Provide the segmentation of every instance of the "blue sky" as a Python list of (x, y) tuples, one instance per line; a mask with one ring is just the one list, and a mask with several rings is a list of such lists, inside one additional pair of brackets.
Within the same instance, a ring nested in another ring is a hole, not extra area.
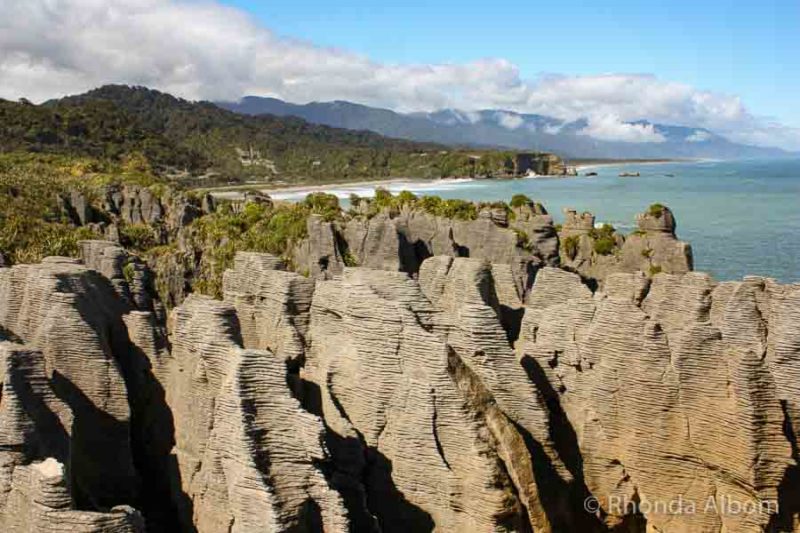
[[(586, 119), (583, 133), (599, 139), (638, 142), (664, 142), (663, 137), (640, 120), (708, 129), (735, 141), (800, 151), (800, 107), (796, 97), (800, 76), (800, 0), (739, 1), (715, 0), (632, 1), (628, 0), (532, 2), (453, 0), (430, 2), (413, 0), (392, 4), (365, 0), (256, 2), (251, 0), (3, 0), (3, 15), (0, 19), (0, 99), (25, 97), (35, 101), (77, 93), (108, 83), (144, 85), (189, 99), (236, 100), (246, 95), (271, 96), (294, 102), (345, 100), (407, 112), (454, 108), (462, 110), (496, 109), (543, 114), (567, 121)], [(509, 129), (520, 122), (504, 115)]]
[(308, 40), (320, 45), (345, 48), (384, 62), (415, 63), (465, 62), (486, 57), (504, 58), (519, 66), (523, 77), (533, 77), (540, 73), (586, 74), (615, 73), (653, 73), (664, 79), (687, 83), (699, 88), (741, 96), (755, 114), (771, 116), (800, 128), (800, 103), (797, 96), (800, 83), (800, 0), (765, 0), (761, 1), (701, 0), (643, 1), (621, 0), (587, 1), (565, 0), (547, 2), (496, 0), (492, 2), (468, 0), (427, 2), (416, 0), (389, 3), (366, 0), (264, 2), (240, 0), (229, 2), (254, 14), (267, 26), (282, 35)]

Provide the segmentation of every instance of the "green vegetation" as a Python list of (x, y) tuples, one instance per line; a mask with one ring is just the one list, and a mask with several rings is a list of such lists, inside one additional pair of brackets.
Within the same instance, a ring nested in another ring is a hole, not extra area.
[(651, 278), (663, 271), (661, 266), (654, 265), (649, 267), (648, 274)]
[(648, 214), (654, 217), (659, 218), (664, 214), (666, 207), (660, 203), (656, 203), (649, 206), (648, 210)]
[(448, 199), (444, 200), (438, 197), (432, 196), (428, 197), (423, 197), (423, 203), (419, 205), (429, 213), (433, 215), (448, 218), (459, 220), (476, 220), (478, 212), (476, 205), (468, 201), (457, 199)]
[(517, 208), (530, 205), (533, 205), (533, 201), (530, 198), (523, 194), (514, 194), (510, 202), (510, 206), (513, 208)]
[[(293, 204), (286, 203), (273, 206), (261, 203), (249, 203), (239, 212), (234, 212), (229, 204), (224, 204), (214, 213), (196, 220), (192, 225), (190, 248), (203, 251), (199, 271), (196, 275), (194, 289), (201, 293), (221, 298), (222, 288), (222, 273), (232, 266), (236, 251), (264, 252), (283, 257), (288, 263), (291, 259), (288, 255), (293, 243), (297, 243), (307, 236), (307, 219), (312, 214), (320, 215), (325, 221), (333, 221), (341, 216), (337, 196), (321, 193), (308, 194), (304, 201)], [(351, 257), (344, 260), (356, 265), (355, 258)]]
[(84, 157), (75, 157), (51, 154), (35, 154), (15, 153), (11, 154), (0, 154), (0, 251), (12, 264), (38, 262), (44, 257), (52, 255), (78, 256), (78, 240), (100, 237), (90, 227), (76, 227), (64, 206), (64, 199), (69, 196), (70, 191), (80, 191), (92, 203), (97, 202), (100, 187), (112, 184), (130, 183), (148, 186), (157, 185), (160, 180), (154, 175), (132, 163), (128, 159), (115, 163)]
[(354, 267), (358, 266), (358, 262), (354, 255), (348, 250), (345, 250), (342, 259), (345, 266), (350, 267)]
[(360, 199), (369, 202), (368, 216), (373, 216), (386, 209), (397, 212), (403, 206), (420, 209), (432, 215), (461, 220), (476, 220), (478, 213), (478, 206), (471, 202), (457, 199), (443, 199), (437, 196), (426, 196), (418, 197), (408, 191), (402, 191), (396, 196), (391, 194), (387, 189), (377, 188), (373, 199)]
[(153, 227), (147, 224), (126, 224), (119, 227), (120, 242), (123, 246), (133, 251), (142, 252), (150, 249), (159, 244)]
[(577, 255), (579, 249), (580, 241), (580, 237), (577, 235), (573, 235), (562, 239), (561, 243), (561, 247), (563, 252), (570, 260), (574, 259)]
[(397, 204), (402, 205), (415, 205), (417, 198), (411, 191), (404, 190), (397, 194), (396, 200)]
[(123, 275), (125, 279), (129, 284), (133, 282), (135, 273), (135, 268), (133, 263), (127, 262), (123, 267)]
[(339, 217), (341, 213), (338, 197), (332, 194), (320, 192), (308, 194), (305, 200), (302, 204), (312, 213), (321, 215), (323, 219), (328, 222), (332, 221)]
[(517, 228), (512, 228), (515, 233), (517, 237), (517, 246), (522, 248), (530, 252), (533, 251), (533, 246), (530, 242), (527, 233)]
[(120, 162), (136, 153), (134, 160), (158, 173), (171, 176), (190, 186), (200, 184), (193, 176), (204, 175), (203, 186), (228, 185), (250, 181), (317, 182), (406, 176), (425, 177), (482, 176), (503, 175), (513, 172), (513, 152), (486, 150), (454, 150), (441, 145), (386, 138), (371, 132), (346, 130), (311, 124), (295, 117), (247, 116), (228, 111), (207, 102), (191, 102), (141, 87), (105, 86), (84, 94), (52, 101), (41, 105), (0, 100), (0, 153), (18, 151), (80, 156)]
[(161, 167), (173, 167), (199, 170), (208, 166), (208, 161), (200, 155), (153, 131), (147, 129), (133, 116), (112, 100), (87, 98), (80, 103), (55, 102), (37, 106), (24, 101), (19, 103), (0, 100), (0, 152), (23, 151), (98, 158), (121, 161), (131, 154), (141, 154), (145, 161)]
[(602, 228), (593, 228), (589, 231), (589, 235), (593, 240), (593, 248), (595, 252), (600, 255), (611, 255), (614, 251), (617, 245), (617, 242), (615, 236), (615, 228), (609, 224), (603, 224)]
[(612, 238), (605, 238), (598, 239), (594, 241), (593, 248), (595, 252), (600, 255), (612, 255), (616, 246), (616, 241)]
[(648, 248), (644, 249), (641, 252), (642, 257), (647, 258), (653, 257), (652, 256), (655, 250)]

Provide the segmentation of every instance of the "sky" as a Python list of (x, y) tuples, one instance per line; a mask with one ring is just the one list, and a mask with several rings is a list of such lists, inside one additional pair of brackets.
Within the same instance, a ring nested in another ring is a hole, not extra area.
[(614, 72), (631, 73), (653, 73), (664, 79), (687, 83), (704, 89), (737, 94), (764, 115), (779, 117), (800, 128), (800, 106), (796, 97), (800, 83), (800, 0), (693, 0), (513, 1), (440, 0), (436, 2), (410, 0), (388, 4), (367, 0), (279, 2), (241, 0), (230, 3), (248, 10), (279, 34), (301, 38), (318, 44), (351, 50), (384, 62), (464, 63), (482, 57), (502, 57), (517, 65), (529, 78), (543, 72), (585, 75)]
[(142, 84), (187, 98), (235, 100), (247, 94), (277, 97), (299, 103), (340, 99), (404, 111), (427, 111), (450, 107), (466, 110), (493, 108), (550, 115), (566, 120), (588, 118), (587, 130), (595, 137), (640, 142), (660, 142), (652, 128), (628, 122), (642, 119), (709, 129), (737, 141), (800, 150), (800, 108), (797, 88), (800, 83), (800, 0), (714, 0), (492, 1), (381, 2), (362, 0), (314, 1), (75, 0), (0, 0), (0, 97), (40, 100), (82, 91), (106, 83)]

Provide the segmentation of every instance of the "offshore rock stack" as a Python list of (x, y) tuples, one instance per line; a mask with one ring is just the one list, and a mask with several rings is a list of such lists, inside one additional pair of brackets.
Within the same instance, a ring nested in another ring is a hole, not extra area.
[[(341, 229), (311, 218), (309, 237), (296, 253), (318, 269), (310, 278), (287, 270), (284, 262), (270, 255), (240, 252), (224, 277), (222, 301), (192, 294), (168, 313), (152, 291), (149, 270), (112, 242), (85, 241), (82, 260), (49, 257), (41, 263), (0, 269), (0, 530), (109, 532), (420, 531), (623, 531), (716, 532), (799, 531), (800, 498), (796, 438), (800, 416), (800, 287), (757, 277), (721, 283), (691, 270), (691, 254), (675, 237), (672, 213), (644, 215), (638, 235), (626, 237), (613, 254), (597, 254), (588, 244), (580, 260), (559, 268), (559, 237), (541, 212), (515, 217), (514, 225), (529, 224), (523, 254), (514, 230), (489, 216), (464, 223), (409, 212), (379, 216)], [(601, 239), (577, 221), (562, 227), (562, 237)], [(341, 236), (362, 267), (345, 266)], [(643, 271), (653, 260), (664, 266), (661, 272)]]

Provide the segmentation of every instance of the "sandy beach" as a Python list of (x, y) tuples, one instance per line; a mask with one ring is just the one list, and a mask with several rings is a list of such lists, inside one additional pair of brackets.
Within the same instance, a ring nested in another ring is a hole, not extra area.
[[(375, 179), (371, 180), (335, 182), (321, 184), (285, 185), (255, 184), (228, 188), (208, 189), (207, 192), (220, 199), (239, 199), (248, 191), (256, 191), (264, 193), (277, 200), (301, 198), (310, 193), (319, 192), (330, 192), (343, 199), (352, 194), (363, 196), (372, 196), (375, 188), (382, 187), (395, 193), (405, 189), (424, 193), (426, 188), (439, 190), (456, 186), (460, 184), (492, 178), (472, 178), (464, 177), (439, 179), (409, 178)], [(517, 178), (494, 178), (499, 180), (532, 179), (566, 179), (583, 177), (582, 174), (593, 169), (609, 167), (628, 167), (660, 165), (688, 161), (668, 160), (646, 161), (619, 161), (579, 163), (575, 166), (578, 176), (563, 175), (551, 176), (525, 176)]]
[(268, 194), (274, 199), (282, 199), (302, 197), (310, 193), (334, 191), (339, 197), (345, 197), (351, 194), (371, 195), (375, 188), (382, 187), (394, 192), (405, 189), (424, 190), (425, 188), (438, 189), (452, 185), (474, 181), (472, 178), (425, 179), (421, 178), (395, 178), (383, 180), (370, 180), (350, 182), (327, 183), (318, 185), (272, 186), (266, 185), (262, 186), (254, 185), (246, 188), (207, 190), (214, 196), (221, 199), (234, 199), (242, 197), (245, 192), (254, 190)]

